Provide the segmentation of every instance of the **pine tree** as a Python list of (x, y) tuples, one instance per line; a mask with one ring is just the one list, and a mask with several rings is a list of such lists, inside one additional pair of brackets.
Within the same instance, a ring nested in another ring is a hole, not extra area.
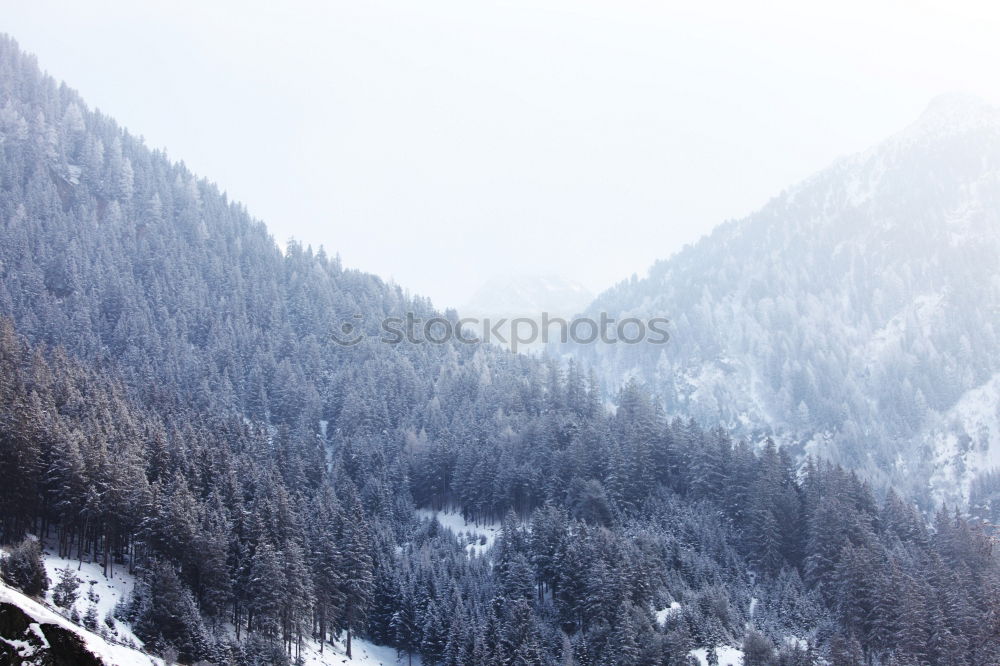
[(401, 595), (397, 602), (397, 608), (390, 619), (390, 626), (393, 636), (393, 643), (399, 651), (405, 652), (408, 657), (408, 663), (412, 662), (412, 654), (420, 649), (420, 630), (415, 599), (415, 593), (408, 578), (401, 586)]
[(209, 636), (203, 625), (193, 595), (184, 587), (172, 566), (164, 562), (153, 561), (143, 573), (134, 589), (126, 616), (131, 622), (136, 635), (152, 650), (161, 652), (169, 648), (176, 649), (180, 660), (192, 662), (211, 657), (211, 646)]
[(338, 532), (342, 519), (337, 501), (330, 487), (321, 488), (313, 510), (312, 533), (309, 541), (311, 552), (309, 557), (316, 599), (317, 628), (319, 632), (320, 650), (322, 654), (329, 631), (340, 624), (345, 601), (344, 576)]
[(442, 661), (448, 638), (448, 628), (445, 622), (444, 616), (432, 599), (428, 603), (423, 613), (422, 621), (420, 651), (422, 655), (432, 663)]
[(501, 648), (506, 663), (515, 666), (531, 666), (545, 662), (545, 657), (535, 619), (528, 601), (524, 599), (518, 599), (509, 605), (508, 614), (502, 631)]
[(616, 656), (613, 663), (623, 666), (640, 663), (640, 654), (636, 630), (631, 617), (630, 609), (624, 603), (618, 610), (614, 627), (607, 650)]
[(277, 637), (281, 628), (280, 616), (286, 585), (285, 569), (283, 565), (283, 555), (270, 542), (263, 542), (258, 545), (251, 561), (249, 579), (249, 594), (247, 632), (258, 631), (268, 637)]
[(743, 666), (769, 666), (774, 662), (775, 656), (775, 649), (773, 643), (765, 636), (755, 630), (752, 629), (747, 632), (742, 645), (743, 657)]
[(75, 572), (68, 566), (59, 570), (59, 581), (53, 589), (53, 603), (57, 606), (66, 609), (73, 607), (78, 597), (80, 581)]
[(313, 583), (306, 560), (304, 549), (298, 544), (290, 539), (282, 550), (285, 560), (284, 582), (285, 586), (280, 610), (283, 638), (287, 649), (290, 655), (294, 644), (297, 655), (301, 653), (303, 635), (311, 626), (313, 605), (315, 600)]
[(341, 548), (339, 569), (342, 573), (342, 587), (344, 599), (344, 610), (341, 620), (341, 625), (346, 631), (346, 643), (345, 652), (350, 659), (352, 633), (363, 628), (367, 611), (372, 600), (374, 564), (372, 554), (372, 539), (365, 515), (353, 486), (348, 482), (345, 492), (347, 512), (341, 519), (339, 534), (339, 541)]
[(0, 578), (12, 586), (20, 589), (29, 596), (40, 596), (48, 589), (49, 581), (42, 560), (42, 553), (40, 545), (35, 538), (26, 538), (11, 549), (0, 561)]

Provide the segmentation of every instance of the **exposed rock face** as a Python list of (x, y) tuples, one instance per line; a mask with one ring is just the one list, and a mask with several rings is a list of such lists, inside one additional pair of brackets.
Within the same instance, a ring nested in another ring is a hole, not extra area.
[(85, 648), (83, 640), (75, 633), (65, 628), (49, 623), (39, 623), (18, 606), (10, 603), (0, 603), (0, 664), (15, 666), (25, 665), (42, 666), (103, 666), (104, 662)]

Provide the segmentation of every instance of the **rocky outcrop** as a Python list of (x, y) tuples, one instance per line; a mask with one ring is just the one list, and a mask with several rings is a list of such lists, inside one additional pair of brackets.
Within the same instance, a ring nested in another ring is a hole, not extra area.
[(104, 662), (87, 649), (81, 637), (69, 629), (54, 624), (38, 622), (21, 608), (13, 603), (0, 603), (0, 664), (15, 666), (27, 665), (40, 666), (103, 666)]

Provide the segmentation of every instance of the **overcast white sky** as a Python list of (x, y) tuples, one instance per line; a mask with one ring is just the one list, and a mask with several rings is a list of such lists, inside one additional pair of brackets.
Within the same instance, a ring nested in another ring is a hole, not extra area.
[(0, 31), (10, 32), (50, 73), (80, 91), (88, 101), (245, 203), (282, 244), (291, 236), (341, 254), (346, 265), (378, 273), (444, 306), (461, 304), (489, 275), (555, 273), (599, 291), (673, 253), (724, 220), (749, 214), (787, 186), (843, 155), (866, 147), (915, 119), (936, 93), (962, 90), (1000, 101), (1000, 11), (987, 2), (685, 3), (581, 0), (455, 1), (195, 2), (0, 0)]

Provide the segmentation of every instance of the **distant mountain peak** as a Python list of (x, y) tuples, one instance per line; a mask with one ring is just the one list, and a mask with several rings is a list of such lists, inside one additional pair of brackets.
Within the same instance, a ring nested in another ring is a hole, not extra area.
[(951, 92), (938, 95), (931, 100), (919, 118), (905, 131), (903, 135), (949, 135), (989, 127), (1000, 129), (1000, 108), (973, 94), (962, 92)]
[(579, 283), (556, 275), (505, 275), (491, 277), (480, 287), (469, 301), (460, 309), (465, 313), (516, 315), (521, 316), (535, 316), (545, 311), (553, 314), (570, 315), (583, 310), (594, 298), (593, 294), (585, 287)]
[(944, 113), (967, 113), (971, 111), (989, 110), (996, 111), (995, 107), (979, 96), (963, 91), (952, 91), (937, 95), (931, 99), (925, 111), (925, 115), (932, 115)]

